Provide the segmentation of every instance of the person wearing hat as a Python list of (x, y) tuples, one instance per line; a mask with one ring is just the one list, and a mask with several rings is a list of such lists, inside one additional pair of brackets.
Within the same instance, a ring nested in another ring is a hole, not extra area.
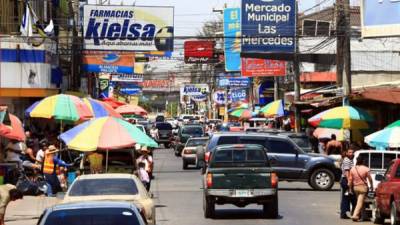
[(137, 158), (137, 165), (139, 165), (139, 163), (144, 163), (145, 165), (145, 169), (151, 178), (152, 178), (153, 164), (153, 160), (152, 156), (149, 155), (150, 151), (148, 150), (147, 146), (142, 146), (141, 152), (141, 156)]
[(43, 165), (43, 172), (46, 181), (50, 186), (51, 187), (47, 194), (52, 195), (57, 193), (62, 190), (58, 177), (59, 166), (60, 167), (64, 167), (66, 168), (72, 165), (66, 163), (57, 157), (56, 153), (60, 151), (53, 145), (49, 145), (45, 152), (45, 153)]

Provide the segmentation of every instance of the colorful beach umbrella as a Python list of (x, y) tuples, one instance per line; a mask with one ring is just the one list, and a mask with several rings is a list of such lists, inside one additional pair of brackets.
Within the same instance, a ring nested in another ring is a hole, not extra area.
[(276, 100), (278, 101), (274, 101), (268, 104), (267, 105), (260, 109), (260, 112), (264, 114), (265, 117), (280, 117), (284, 116), (284, 105), (282, 100)]
[(33, 105), (26, 110), (26, 114), (30, 117), (35, 118), (40, 118), (53, 119), (61, 121), (72, 122), (89, 119), (93, 116), (90, 110), (86, 104), (78, 97), (70, 95), (60, 94), (45, 98), (42, 100), (33, 104)]
[(238, 109), (230, 113), (230, 115), (241, 119), (248, 119), (252, 118), (252, 116), (253, 112), (251, 110), (247, 109)]
[(9, 139), (20, 141), (25, 141), (26, 138), (24, 130), (22, 123), (18, 117), (12, 114), (8, 113), (7, 118), (2, 122), (6, 122), (6, 120), (9, 120), (9, 124), (0, 123), (0, 136), (2, 136)]
[(386, 127), (387, 128), (400, 127), (400, 120), (396, 121)]
[(146, 115), (149, 113), (141, 107), (140, 106), (128, 105), (123, 105), (121, 106), (120, 106), (115, 110), (119, 113), (123, 115), (127, 114), (142, 115)]
[(337, 107), (320, 113), (309, 119), (308, 121), (311, 125), (319, 127), (338, 129), (369, 129), (369, 122), (373, 122), (373, 118), (369, 114), (363, 110), (355, 107), (347, 106), (340, 106), (342, 107)]
[(392, 127), (389, 127), (369, 135), (365, 137), (364, 142), (373, 147), (380, 148), (400, 148), (400, 126), (396, 126)]
[(117, 99), (111, 98), (106, 98), (101, 100), (106, 103), (115, 109), (119, 107), (120, 106), (125, 105), (127, 104), (122, 102), (115, 100)]
[(149, 147), (158, 147), (158, 144), (152, 139), (135, 126), (121, 119), (113, 117), (103, 117), (92, 120), (83, 123), (60, 135), (60, 138), (65, 142), (69, 149), (86, 152), (88, 151), (103, 150), (111, 150), (132, 147), (136, 144)]
[(122, 116), (117, 112), (109, 105), (106, 103), (95, 99), (89, 98), (84, 98), (83, 101), (88, 107), (92, 114), (93, 114), (94, 118), (97, 118), (110, 116), (118, 118), (122, 118)]

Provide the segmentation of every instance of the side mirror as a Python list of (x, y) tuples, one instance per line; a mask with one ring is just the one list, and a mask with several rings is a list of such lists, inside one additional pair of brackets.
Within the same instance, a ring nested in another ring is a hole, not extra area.
[(378, 181), (382, 181), (386, 178), (381, 174), (377, 174), (375, 177), (375, 180)]

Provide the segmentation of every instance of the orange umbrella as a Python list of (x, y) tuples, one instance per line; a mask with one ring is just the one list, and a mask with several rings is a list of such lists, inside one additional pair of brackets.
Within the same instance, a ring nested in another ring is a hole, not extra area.
[[(10, 120), (10, 125), (4, 124), (0, 124), (0, 136), (2, 136), (9, 139), (20, 141), (25, 141), (26, 138), (24, 130), (22, 123), (18, 117), (14, 115), (9, 113), (8, 116), (9, 122)], [(5, 121), (7, 120), (6, 118)]]
[(129, 114), (142, 115), (146, 115), (149, 113), (141, 107), (140, 106), (128, 105), (122, 105), (124, 106), (119, 106), (116, 110), (118, 113), (123, 114)]

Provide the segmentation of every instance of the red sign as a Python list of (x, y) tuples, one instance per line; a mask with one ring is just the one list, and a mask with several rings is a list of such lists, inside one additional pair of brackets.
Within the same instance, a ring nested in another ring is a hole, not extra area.
[(247, 77), (268, 76), (285, 76), (286, 74), (286, 62), (284, 61), (276, 60), (260, 59), (246, 58), (242, 58), (242, 76)]
[(138, 83), (144, 88), (165, 88), (170, 86), (170, 80), (145, 80), (141, 83)]
[(184, 44), (185, 63), (210, 63), (214, 62), (218, 60), (214, 50), (215, 45), (215, 41), (199, 41), (195, 40), (197, 41), (186, 41)]

